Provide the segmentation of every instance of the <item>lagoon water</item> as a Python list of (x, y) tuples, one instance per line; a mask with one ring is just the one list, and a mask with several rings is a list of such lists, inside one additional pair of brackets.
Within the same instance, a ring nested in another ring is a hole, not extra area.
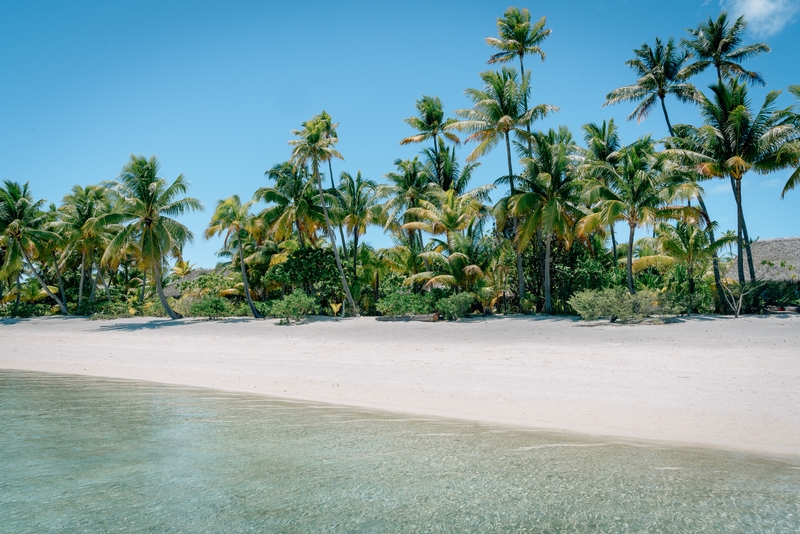
[(800, 532), (800, 463), (720, 451), (624, 443), (571, 435), (535, 432), (473, 423), (408, 416), (240, 394), (128, 381), (0, 370), (0, 532), (145, 532), (595, 532)]

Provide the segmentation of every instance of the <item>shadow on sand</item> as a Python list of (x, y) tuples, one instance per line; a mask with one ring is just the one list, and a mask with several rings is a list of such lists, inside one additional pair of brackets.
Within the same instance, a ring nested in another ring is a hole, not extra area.
[(156, 319), (139, 322), (117, 322), (113, 324), (104, 325), (100, 325), (97, 330), (100, 331), (128, 331), (153, 330), (165, 328), (187, 326), (195, 324), (212, 322), (225, 324), (247, 322), (254, 320), (251, 318), (229, 318), (225, 319), (211, 321), (207, 320), (187, 319), (171, 320), (173, 319)]

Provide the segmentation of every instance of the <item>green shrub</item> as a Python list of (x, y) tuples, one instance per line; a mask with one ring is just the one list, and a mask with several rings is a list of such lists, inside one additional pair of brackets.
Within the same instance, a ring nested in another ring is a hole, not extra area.
[(433, 312), (432, 297), (427, 293), (423, 295), (414, 294), (402, 290), (385, 295), (376, 303), (376, 309), (384, 315), (389, 316), (428, 314)]
[(590, 290), (579, 292), (569, 299), (568, 303), (586, 320), (594, 320), (600, 317), (610, 317), (612, 321), (618, 320), (624, 322), (643, 318), (648, 316), (666, 312), (660, 305), (657, 293), (647, 290), (643, 290), (632, 295), (624, 288), (619, 287), (599, 290)]
[(446, 319), (451, 320), (459, 319), (464, 317), (471, 307), (475, 299), (475, 295), (471, 293), (459, 293), (446, 298), (440, 299), (436, 304), (436, 308)]
[(281, 318), (287, 324), (293, 320), (298, 321), (310, 313), (318, 313), (318, 305), (315, 298), (308, 295), (300, 289), (297, 289), (280, 301), (276, 301), (271, 307), (271, 315)]
[(217, 296), (206, 296), (195, 301), (190, 307), (190, 315), (196, 317), (206, 317), (209, 319), (215, 319), (223, 317), (227, 317), (232, 315), (232, 310), (229, 304), (224, 298)]

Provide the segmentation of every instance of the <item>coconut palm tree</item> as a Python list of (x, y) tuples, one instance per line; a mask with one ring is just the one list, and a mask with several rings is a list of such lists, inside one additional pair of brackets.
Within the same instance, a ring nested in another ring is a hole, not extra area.
[(637, 108), (626, 118), (631, 121), (634, 117), (641, 123), (660, 101), (661, 106), (670, 135), (674, 135), (667, 111), (665, 100), (668, 95), (672, 95), (682, 102), (697, 102), (700, 98), (700, 94), (693, 84), (686, 81), (690, 74), (684, 66), (688, 58), (688, 54), (679, 52), (672, 37), (665, 44), (657, 37), (654, 48), (645, 43), (638, 49), (634, 50), (635, 58), (625, 62), (636, 74), (638, 78), (636, 83), (618, 88), (609, 93), (603, 106), (611, 105), (623, 102), (638, 102)]
[(353, 236), (353, 264), (354, 274), (357, 270), (357, 263), (359, 252), (359, 236), (365, 234), (368, 225), (377, 223), (381, 215), (381, 208), (379, 204), (378, 186), (373, 180), (363, 179), (360, 170), (354, 179), (349, 173), (345, 172), (341, 174), (338, 192), (340, 207), (344, 216), (343, 221), (347, 229)]
[(731, 26), (728, 20), (728, 13), (723, 11), (715, 21), (710, 16), (707, 21), (694, 29), (687, 29), (691, 39), (681, 39), (681, 45), (695, 57), (696, 61), (686, 69), (686, 74), (691, 77), (704, 71), (710, 67), (714, 67), (720, 84), (726, 79), (739, 78), (752, 84), (765, 85), (764, 81), (758, 73), (746, 70), (739, 64), (745, 60), (750, 59), (762, 53), (767, 53), (771, 51), (770, 47), (763, 43), (756, 43), (740, 47), (747, 25), (744, 16), (740, 16)]
[[(529, 90), (527, 76), (519, 80), (515, 69), (503, 67), (501, 71), (487, 71), (480, 74), (484, 84), (483, 89), (468, 89), (464, 92), (474, 103), (473, 109), (458, 110), (454, 113), (463, 119), (447, 127), (471, 134), (464, 141), (479, 143), (466, 161), (471, 162), (488, 153), (500, 142), (505, 141), (508, 171), (505, 181), (509, 183), (511, 197), (517, 193), (514, 182), (511, 151), (511, 134), (524, 139), (526, 135), (524, 129), (535, 121), (559, 110), (556, 106), (541, 104), (526, 110), (526, 96)], [(521, 301), (524, 297), (525, 288), (521, 254), (517, 253), (518, 293)], [(516, 235), (518, 227), (518, 217), (512, 217), (513, 230)]]
[[(333, 123), (332, 118), (324, 109), (320, 114), (312, 118), (312, 121), (316, 121), (320, 123), (325, 135), (329, 138), (338, 140), (338, 134), (337, 130), (339, 123)], [(340, 236), (342, 243), (343, 255), (348, 256), (346, 242), (341, 221), (337, 221)], [(332, 168), (332, 159), (328, 159), (328, 165), (331, 184), (331, 190), (334, 191), (336, 187), (334, 180), (334, 176)]]
[(480, 166), (479, 162), (466, 163), (463, 167), (460, 165), (456, 156), (456, 146), (448, 147), (442, 139), (438, 139), (439, 146), (438, 151), (428, 147), (422, 151), (425, 159), (425, 165), (428, 170), (428, 174), (433, 177), (436, 183), (445, 191), (453, 189), (459, 194), (466, 192), (469, 183), (475, 170)]
[(332, 247), (346, 297), (351, 308), (358, 315), (356, 306), (351, 294), (336, 244), (335, 234), (333, 232), (321, 180), (320, 164), (333, 158), (344, 159), (334, 147), (338, 139), (327, 135), (327, 127), (323, 121), (308, 121), (302, 130), (293, 130), (292, 134), (298, 137), (288, 143), (293, 147), (292, 156), (292, 161), (296, 167), (304, 168), (310, 165), (312, 176), (317, 185), (325, 222), (325, 227)]
[(518, 251), (523, 250), (537, 231), (541, 230), (545, 246), (544, 267), (544, 281), (545, 313), (552, 314), (550, 265), (551, 243), (554, 236), (563, 238), (569, 242), (574, 223), (579, 213), (575, 205), (579, 190), (573, 169), (574, 157), (578, 151), (571, 134), (566, 127), (562, 127), (557, 131), (552, 129), (545, 133), (540, 132), (532, 134), (532, 150), (531, 157), (525, 159), (526, 169), (520, 186), (521, 192), (509, 198), (508, 207), (510, 213), (523, 221), (519, 228), (516, 238)]
[(160, 164), (157, 158), (131, 155), (130, 159), (123, 167), (116, 180), (106, 183), (114, 207), (112, 212), (94, 218), (94, 227), (101, 227), (110, 224), (123, 224), (123, 229), (111, 239), (104, 252), (102, 262), (111, 262), (128, 244), (135, 243), (144, 270), (152, 272), (161, 305), (170, 318), (177, 319), (182, 317), (169, 306), (163, 291), (162, 276), (165, 260), (176, 251), (181, 250), (186, 243), (193, 240), (193, 232), (173, 218), (188, 211), (203, 210), (203, 205), (198, 199), (182, 196), (188, 191), (188, 183), (182, 174), (171, 183), (159, 175)]
[(666, 171), (667, 157), (655, 154), (652, 141), (648, 138), (642, 138), (636, 143), (620, 151), (618, 164), (613, 166), (607, 162), (599, 161), (594, 162), (589, 171), (590, 178), (586, 185), (591, 203), (599, 203), (599, 210), (585, 216), (579, 223), (578, 229), (584, 236), (600, 225), (608, 225), (620, 220), (625, 221), (629, 227), (629, 237), (627, 247), (627, 278), (629, 293), (635, 294), (632, 263), (633, 259), (635, 230), (640, 227), (680, 216), (687, 212), (691, 213), (692, 209), (668, 205), (685, 182), (679, 174)]
[[(426, 199), (433, 179), (416, 156), (413, 160), (396, 159), (394, 163), (397, 171), (385, 174), (384, 179), (389, 183), (378, 187), (378, 194), (380, 198), (386, 199), (383, 205), (383, 215), (385, 222), (385, 230), (396, 226), (398, 231), (402, 231), (402, 226), (415, 220), (408, 210), (419, 206), (420, 202)], [(422, 233), (407, 228), (408, 240), (405, 244), (413, 251), (419, 251), (423, 248)]]
[(243, 292), (254, 319), (264, 317), (254, 306), (250, 292), (244, 252), (243, 241), (250, 233), (251, 229), (257, 224), (258, 219), (250, 213), (250, 209), (255, 200), (242, 204), (238, 195), (234, 195), (226, 199), (219, 201), (204, 236), (208, 239), (216, 235), (225, 234), (224, 241), (224, 248), (235, 247), (238, 253), (243, 285)]
[(737, 265), (740, 285), (744, 283), (744, 252), (747, 251), (750, 280), (754, 281), (756, 276), (744, 219), (741, 182), (749, 170), (764, 174), (789, 167), (793, 159), (784, 157), (781, 150), (798, 138), (798, 131), (792, 120), (790, 109), (776, 110), (775, 104), (780, 91), (770, 91), (758, 112), (753, 111), (747, 93), (747, 86), (731, 79), (727, 84), (712, 85), (713, 100), (703, 95), (700, 106), (705, 125), (698, 133), (703, 139), (702, 150), (679, 150), (674, 152), (694, 162), (702, 174), (708, 177), (730, 178), (737, 207)]
[[(583, 126), (584, 136), (584, 140), (587, 144), (589, 160), (586, 164), (591, 164), (591, 160), (600, 161), (606, 161), (612, 166), (616, 165), (618, 157), (618, 152), (622, 146), (617, 127), (613, 119), (601, 122), (603, 124), (590, 123)], [(609, 225), (609, 231), (611, 236), (614, 264), (616, 267), (618, 256), (616, 239), (614, 225)]]
[(43, 291), (58, 305), (63, 316), (69, 314), (66, 305), (50, 288), (34, 264), (32, 256), (44, 247), (46, 241), (60, 241), (60, 236), (46, 229), (47, 213), (42, 210), (44, 200), (34, 201), (28, 182), (23, 185), (7, 179), (0, 188), (0, 234), (4, 239), (4, 260), (0, 270), (0, 276), (6, 278), (13, 273), (17, 276), (18, 295), (20, 295), (19, 273), (22, 273), (24, 263), (42, 287)]
[(317, 229), (322, 227), (325, 221), (316, 185), (309, 178), (307, 169), (297, 167), (289, 161), (274, 166), (264, 174), (276, 183), (271, 187), (262, 187), (255, 192), (254, 199), (264, 201), (271, 205), (264, 209), (259, 215), (266, 222), (276, 241), (280, 242), (290, 238), (296, 229), (300, 248), (305, 248), (306, 241), (315, 242)]
[[(460, 139), (453, 132), (444, 130), (447, 126), (453, 123), (455, 119), (445, 117), (442, 103), (439, 97), (424, 96), (414, 104), (419, 114), (403, 120), (420, 133), (405, 138), (400, 141), (401, 145), (424, 142), (433, 139), (432, 149), (435, 156), (434, 161), (438, 163), (438, 153), (441, 149), (439, 144), (440, 136), (456, 144), (460, 143)], [(436, 181), (440, 181), (440, 168), (437, 164), (433, 175)]]
[[(798, 167), (789, 177), (781, 193), (781, 199), (783, 199), (786, 193), (796, 187), (800, 181), (800, 140), (796, 140), (786, 144), (782, 147), (779, 159), (782, 161), (787, 161), (794, 162), (791, 164)], [(788, 91), (796, 97), (800, 102), (800, 85), (789, 86)], [(800, 114), (793, 114), (794, 121), (796, 128), (800, 129)]]

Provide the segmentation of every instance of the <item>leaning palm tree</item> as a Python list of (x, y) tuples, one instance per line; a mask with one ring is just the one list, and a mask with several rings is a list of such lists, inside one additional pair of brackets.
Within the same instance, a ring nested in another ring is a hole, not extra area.
[(325, 227), (334, 253), (335, 259), (340, 275), (344, 292), (351, 308), (357, 316), (357, 309), (351, 294), (341, 261), (336, 243), (335, 235), (332, 228), (321, 180), (320, 164), (333, 158), (343, 159), (341, 155), (334, 147), (338, 139), (327, 135), (326, 124), (322, 121), (308, 121), (302, 130), (293, 130), (292, 134), (299, 138), (290, 140), (289, 144), (293, 147), (292, 156), (292, 161), (296, 167), (304, 168), (310, 165), (312, 175), (317, 184), (325, 221)]
[(641, 123), (659, 102), (665, 118), (670, 135), (674, 135), (667, 111), (665, 100), (668, 95), (672, 95), (682, 102), (697, 102), (700, 98), (700, 94), (693, 84), (686, 81), (690, 74), (684, 66), (689, 56), (685, 53), (680, 53), (671, 37), (665, 45), (660, 39), (656, 38), (654, 49), (645, 43), (638, 49), (634, 50), (636, 57), (625, 63), (636, 73), (638, 78), (635, 84), (618, 88), (609, 93), (603, 106), (626, 102), (639, 102), (627, 120), (631, 120), (635, 117)]
[(20, 286), (18, 277), (24, 263), (42, 287), (43, 291), (58, 305), (62, 315), (67, 315), (68, 311), (65, 304), (50, 288), (34, 264), (32, 255), (43, 248), (46, 241), (60, 241), (60, 236), (44, 228), (48, 216), (42, 209), (45, 200), (34, 201), (28, 182), (23, 185), (6, 179), (0, 189), (0, 235), (3, 239), (4, 247), (4, 260), (0, 270), (0, 277), (7, 278), (13, 272), (17, 276), (18, 296)]
[(554, 236), (563, 238), (569, 242), (573, 226), (578, 214), (575, 204), (578, 196), (578, 187), (573, 168), (574, 157), (578, 150), (567, 127), (562, 127), (557, 131), (550, 129), (547, 133), (534, 133), (532, 137), (532, 154), (525, 160), (526, 168), (520, 188), (522, 192), (509, 198), (508, 209), (514, 215), (524, 221), (520, 226), (516, 237), (518, 251), (523, 250), (535, 233), (540, 229), (543, 236), (545, 246), (544, 267), (544, 281), (545, 313), (552, 314), (550, 265), (551, 243)]
[(685, 183), (680, 174), (666, 171), (666, 157), (655, 154), (650, 138), (644, 138), (633, 145), (622, 150), (617, 166), (612, 166), (607, 162), (597, 161), (591, 166), (586, 186), (589, 194), (590, 201), (598, 203), (599, 210), (585, 216), (578, 224), (578, 231), (585, 236), (599, 226), (613, 224), (617, 221), (625, 221), (629, 227), (629, 236), (627, 248), (627, 278), (629, 293), (635, 294), (633, 271), (634, 234), (637, 228), (680, 216), (684, 212), (692, 212), (692, 208), (682, 208), (669, 205), (676, 193)]
[[(419, 114), (403, 120), (420, 133), (400, 140), (401, 145), (424, 142), (430, 139), (433, 143), (432, 150), (438, 156), (440, 136), (456, 144), (460, 143), (460, 139), (453, 132), (444, 130), (447, 126), (453, 123), (455, 119), (445, 117), (442, 103), (439, 97), (424, 96), (414, 104)], [(436, 165), (434, 177), (439, 182), (440, 168)], [(438, 162), (438, 157), (433, 159)]]
[(681, 45), (698, 59), (686, 69), (687, 75), (692, 76), (704, 71), (710, 67), (714, 66), (720, 85), (724, 79), (740, 78), (752, 84), (765, 85), (764, 81), (758, 73), (746, 70), (739, 64), (743, 61), (771, 51), (770, 47), (763, 43), (756, 43), (740, 47), (747, 25), (744, 16), (740, 16), (731, 26), (728, 20), (728, 13), (723, 11), (715, 21), (711, 17), (695, 29), (686, 29), (692, 38), (681, 40)]
[(365, 233), (368, 225), (377, 223), (381, 214), (381, 209), (379, 205), (378, 186), (373, 180), (363, 179), (360, 170), (354, 179), (347, 171), (341, 174), (338, 192), (340, 207), (344, 216), (343, 221), (347, 229), (353, 236), (353, 269), (356, 274), (359, 251), (358, 243), (359, 237)]
[[(508, 169), (508, 173), (504, 180), (509, 184), (511, 197), (517, 193), (514, 182), (511, 151), (511, 135), (526, 139), (525, 128), (535, 121), (559, 110), (556, 106), (541, 104), (526, 110), (526, 96), (529, 90), (527, 76), (520, 81), (514, 68), (503, 67), (501, 71), (487, 71), (480, 74), (484, 84), (483, 89), (468, 89), (464, 92), (474, 103), (473, 109), (456, 110), (456, 114), (463, 119), (447, 127), (453, 129), (468, 132), (467, 142), (473, 141), (479, 143), (466, 161), (471, 162), (488, 153), (501, 141), (505, 141)], [(525, 292), (524, 277), (521, 254), (517, 253), (518, 296), (522, 301)], [(518, 228), (518, 218), (513, 216), (512, 223), (515, 235)]]
[(188, 211), (203, 210), (203, 204), (193, 197), (181, 197), (188, 191), (188, 183), (182, 174), (171, 183), (159, 175), (160, 164), (157, 158), (131, 155), (130, 159), (123, 167), (116, 180), (106, 183), (114, 206), (113, 212), (94, 218), (94, 225), (100, 227), (109, 224), (121, 224), (125, 227), (111, 239), (104, 252), (102, 262), (108, 263), (130, 244), (135, 244), (144, 270), (152, 272), (160, 302), (171, 319), (182, 317), (170, 307), (163, 292), (162, 275), (165, 261), (168, 256), (193, 240), (193, 234), (188, 228), (173, 218)]
[(235, 247), (238, 253), (243, 285), (243, 292), (249, 307), (254, 318), (263, 318), (262, 314), (254, 306), (250, 292), (244, 253), (243, 241), (248, 235), (253, 227), (258, 224), (257, 218), (250, 213), (250, 209), (255, 200), (242, 204), (238, 195), (234, 195), (226, 199), (219, 201), (205, 234), (206, 239), (219, 235), (225, 234), (223, 247), (227, 248), (231, 246)]

